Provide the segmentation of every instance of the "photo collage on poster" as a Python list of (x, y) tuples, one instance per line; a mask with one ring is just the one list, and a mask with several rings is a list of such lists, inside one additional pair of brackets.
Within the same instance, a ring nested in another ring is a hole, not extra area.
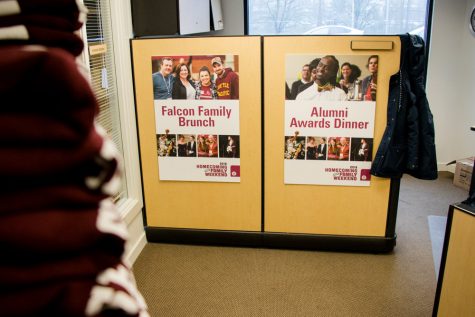
[(286, 59), (285, 108), (284, 163), (285, 183), (293, 184), (369, 186), (371, 161), (373, 156), (373, 143), (379, 57), (375, 55), (346, 55), (317, 54), (313, 55), (288, 55)]
[(372, 157), (373, 139), (363, 138), (337, 137), (307, 136), (308, 137), (299, 136), (299, 132), (297, 130), (293, 136), (285, 136), (285, 150), (284, 157), (285, 159), (308, 160), (328, 160), (351, 161), (355, 161), (372, 162)]
[(228, 135), (200, 134), (196, 135), (192, 134), (178, 134), (180, 135), (170, 134), (166, 129), (165, 134), (157, 135), (157, 141), (158, 157), (185, 157), (194, 158), (198, 157), (203, 158), (239, 158), (239, 135)]
[(239, 109), (239, 56), (231, 54), (221, 55), (163, 56), (152, 56), (152, 73), (157, 143), (157, 151), (160, 180), (231, 182), (240, 182), (240, 132)]

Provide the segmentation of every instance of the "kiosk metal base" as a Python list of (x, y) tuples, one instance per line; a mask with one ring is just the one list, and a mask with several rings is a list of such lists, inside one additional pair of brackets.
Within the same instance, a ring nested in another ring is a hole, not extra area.
[(152, 227), (146, 227), (145, 229), (148, 242), (200, 245), (230, 246), (290, 249), (332, 251), (358, 252), (377, 253), (386, 253), (392, 251), (396, 243), (396, 234), (392, 237), (374, 237), (327, 235), (286, 233), (262, 232), (239, 231), (205, 230), (172, 228)]

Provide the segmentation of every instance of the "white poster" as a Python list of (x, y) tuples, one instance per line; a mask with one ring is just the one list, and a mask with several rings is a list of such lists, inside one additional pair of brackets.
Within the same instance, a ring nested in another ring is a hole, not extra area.
[(319, 54), (315, 55), (288, 55), (286, 59), (286, 84), (284, 152), (284, 183), (291, 184), (337, 185), (354, 186), (369, 186), (371, 177), (370, 172), (373, 148), (374, 124), (376, 105), (378, 56), (339, 56)]
[(240, 130), (238, 56), (234, 55), (217, 55), (203, 56), (156, 56), (152, 57), (154, 96), (154, 101), (157, 142), (157, 154), (160, 180), (224, 182), (240, 182)]

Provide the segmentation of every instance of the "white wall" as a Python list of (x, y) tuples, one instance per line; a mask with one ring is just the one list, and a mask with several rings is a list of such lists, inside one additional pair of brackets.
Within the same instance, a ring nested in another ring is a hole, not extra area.
[(475, 0), (458, 1), (448, 0), (434, 0), (432, 27), (427, 84), (427, 94), (434, 117), (436, 132), (436, 140), (437, 156), (440, 170), (445, 170), (445, 163), (457, 159), (475, 155), (475, 132), (469, 130), (475, 124), (475, 38), (470, 33), (468, 27), (470, 11), (475, 4)]

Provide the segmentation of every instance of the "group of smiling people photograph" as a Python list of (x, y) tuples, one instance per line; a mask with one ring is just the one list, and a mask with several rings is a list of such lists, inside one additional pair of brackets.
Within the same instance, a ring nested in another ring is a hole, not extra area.
[(154, 100), (160, 100), (172, 99), (179, 100), (239, 100), (239, 57), (236, 55), (198, 55), (194, 56), (152, 56), (152, 73)]
[(326, 55), (319, 57), (304, 55), (287, 55), (285, 94), (287, 100), (320, 100), (343, 101), (376, 101), (377, 89), (378, 67), (379, 59), (377, 55), (365, 56), (356, 55), (348, 56), (344, 56)]

